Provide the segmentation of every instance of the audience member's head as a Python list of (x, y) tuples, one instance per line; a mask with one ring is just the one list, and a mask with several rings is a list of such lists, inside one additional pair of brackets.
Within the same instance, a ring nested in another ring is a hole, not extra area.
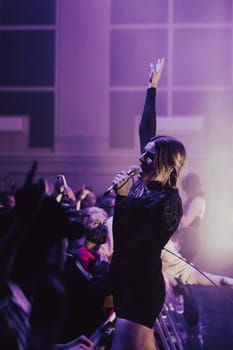
[(182, 189), (185, 193), (188, 198), (191, 198), (197, 196), (203, 196), (204, 194), (204, 192), (202, 186), (201, 180), (198, 174), (196, 173), (188, 173), (182, 178), (181, 185)]
[(73, 227), (77, 229), (77, 233), (76, 238), (74, 232), (72, 233), (73, 238), (70, 244), (70, 250), (73, 251), (80, 247), (80, 246), (87, 245), (88, 249), (98, 249), (101, 244), (105, 243), (107, 238), (108, 230), (106, 223), (107, 219), (108, 219), (108, 215), (104, 209), (97, 207), (89, 207), (79, 211), (76, 218), (77, 223), (74, 222)]
[(114, 211), (115, 199), (116, 195), (114, 191), (113, 191), (108, 194), (102, 194), (97, 197), (96, 206), (104, 209), (107, 213), (109, 217), (113, 216)]
[(4, 191), (0, 193), (0, 202), (3, 207), (7, 209), (11, 209), (14, 208), (15, 204), (15, 198), (14, 194), (8, 191)]
[(92, 188), (88, 187), (85, 187), (75, 193), (75, 195), (77, 202), (80, 202), (80, 207), (77, 209), (83, 209), (97, 205), (96, 204), (96, 195)]

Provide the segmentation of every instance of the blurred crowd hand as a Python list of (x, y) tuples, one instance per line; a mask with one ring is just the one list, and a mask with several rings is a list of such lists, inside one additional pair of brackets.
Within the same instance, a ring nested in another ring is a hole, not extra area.
[(150, 65), (151, 72), (150, 75), (149, 84), (149, 88), (153, 87), (156, 88), (160, 79), (161, 74), (163, 70), (165, 62), (165, 58), (158, 58), (156, 64), (152, 63)]
[(81, 196), (80, 194), (80, 200), (84, 200), (90, 192), (90, 190), (86, 189), (85, 186), (82, 188)]
[(64, 190), (66, 193), (66, 194), (71, 201), (76, 202), (76, 198), (74, 193), (71, 187), (67, 186), (66, 186)]
[(71, 187), (67, 185), (64, 185), (66, 186), (62, 186), (64, 187), (58, 191), (60, 192), (57, 191), (56, 199), (59, 203), (60, 202), (64, 199), (64, 197), (68, 200), (73, 203), (76, 203), (76, 198), (74, 193)]
[(84, 335), (81, 335), (81, 336), (63, 345), (59, 345), (58, 344), (57, 349), (66, 350), (94, 350), (95, 348), (95, 346), (93, 342), (88, 338)]
[(76, 200), (76, 210), (80, 210), (81, 208), (81, 202), (87, 198), (87, 197), (91, 192), (90, 190), (85, 187), (85, 185), (82, 185), (82, 187), (78, 197)]
[(112, 257), (113, 253), (114, 252), (109, 252), (105, 250), (105, 247), (100, 246), (99, 251), (100, 255), (102, 260), (109, 262), (111, 262)]
[(233, 289), (233, 278), (229, 277), (224, 277), (220, 279), (220, 285), (226, 287), (224, 286), (229, 287), (232, 289)]

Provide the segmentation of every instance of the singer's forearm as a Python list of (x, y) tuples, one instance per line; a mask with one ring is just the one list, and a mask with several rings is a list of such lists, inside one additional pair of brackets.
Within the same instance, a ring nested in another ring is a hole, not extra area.
[(142, 117), (139, 128), (139, 133), (140, 143), (141, 153), (143, 153), (144, 149), (145, 146), (150, 139), (151, 137), (155, 136), (156, 132), (156, 110), (155, 106), (156, 100), (156, 89), (154, 88), (149, 88), (148, 90), (147, 88), (147, 93), (144, 107)]

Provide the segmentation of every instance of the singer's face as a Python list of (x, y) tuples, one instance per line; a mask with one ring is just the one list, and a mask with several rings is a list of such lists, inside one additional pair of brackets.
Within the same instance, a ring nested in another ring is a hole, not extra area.
[(154, 168), (153, 163), (155, 152), (155, 146), (154, 142), (148, 142), (145, 147), (144, 149), (144, 153), (141, 156), (139, 160), (140, 160), (141, 171), (140, 175), (143, 180), (146, 180), (148, 176), (152, 173)]

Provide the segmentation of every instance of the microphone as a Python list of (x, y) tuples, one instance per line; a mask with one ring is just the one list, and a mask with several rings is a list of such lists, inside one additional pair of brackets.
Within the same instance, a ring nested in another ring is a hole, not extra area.
[[(126, 173), (130, 178), (138, 174), (140, 171), (141, 170), (139, 166), (135, 165), (132, 165), (128, 170)], [(113, 191), (115, 186), (117, 185), (115, 184), (111, 186), (104, 192), (104, 196), (109, 194)]]

